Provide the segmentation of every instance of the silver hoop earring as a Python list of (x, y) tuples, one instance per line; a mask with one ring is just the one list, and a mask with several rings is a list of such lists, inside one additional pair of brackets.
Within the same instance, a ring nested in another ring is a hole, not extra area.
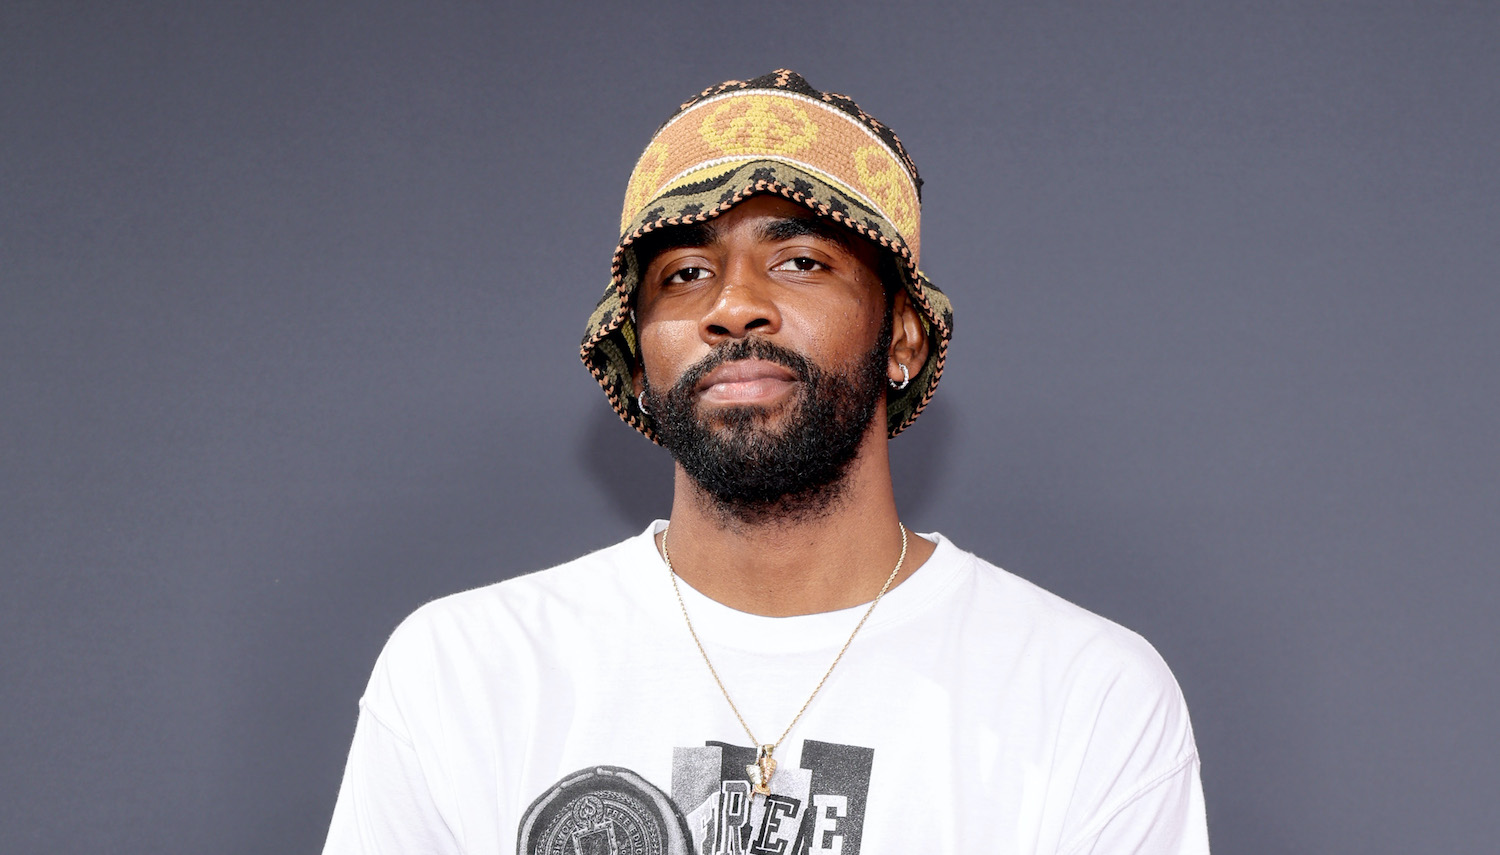
[(650, 415), (644, 403), (644, 392), (638, 393), (638, 405), (641, 412), (646, 415)]
[(910, 381), (910, 377), (908, 369), (905, 364), (897, 363), (903, 375), (903, 379), (899, 384), (892, 380), (888, 381), (893, 389), (898, 390), (902, 390), (906, 388)]

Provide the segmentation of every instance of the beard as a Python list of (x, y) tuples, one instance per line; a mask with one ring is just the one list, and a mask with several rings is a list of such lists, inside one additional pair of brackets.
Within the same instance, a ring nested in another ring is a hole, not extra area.
[[(891, 328), (889, 316), (874, 348), (847, 364), (831, 370), (821, 368), (801, 355), (760, 338), (740, 339), (721, 346), (691, 367), (663, 394), (648, 387), (646, 394), (658, 438), (724, 518), (754, 524), (772, 520), (795, 521), (824, 516), (841, 496), (849, 471), (884, 393)], [(721, 364), (750, 358), (761, 359), (789, 368), (798, 378), (797, 394), (777, 407), (729, 406), (707, 414), (697, 411), (695, 388), (702, 379)], [(777, 409), (785, 411), (780, 427), (771, 427), (770, 420)]]

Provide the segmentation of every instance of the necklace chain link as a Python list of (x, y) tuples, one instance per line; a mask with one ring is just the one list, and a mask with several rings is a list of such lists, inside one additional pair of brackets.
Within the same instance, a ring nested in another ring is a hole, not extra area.
[(751, 742), (757, 748), (764, 777), (757, 782), (757, 792), (767, 791), (771, 773), (776, 766), (770, 758), (775, 749), (785, 739), (819, 693), (882, 598), (890, 588), (902, 569), (907, 552), (908, 534), (905, 526), (898, 521), (901, 537), (901, 551), (895, 566), (835, 657), (795, 716), (774, 743), (761, 744), (738, 709), (706, 651), (694, 627), (685, 604), (667, 546), (667, 534), (664, 529), (661, 544), (661, 554), (667, 567), (674, 592), (689, 632), (705, 664), (724, 698)]

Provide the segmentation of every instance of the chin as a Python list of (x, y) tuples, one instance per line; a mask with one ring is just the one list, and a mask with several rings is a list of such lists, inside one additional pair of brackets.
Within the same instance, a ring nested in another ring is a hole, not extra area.
[(704, 429), (722, 434), (751, 429), (761, 432), (772, 431), (779, 434), (792, 419), (791, 412), (799, 405), (797, 399), (769, 405), (739, 404), (708, 408), (699, 406), (695, 414), (698, 422)]

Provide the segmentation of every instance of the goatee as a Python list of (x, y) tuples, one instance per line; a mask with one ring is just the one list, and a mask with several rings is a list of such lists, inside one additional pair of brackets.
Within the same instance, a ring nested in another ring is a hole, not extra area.
[[(884, 392), (891, 327), (887, 321), (875, 347), (845, 366), (825, 370), (797, 353), (758, 337), (739, 339), (720, 346), (689, 369), (664, 394), (648, 387), (645, 393), (659, 439), (723, 516), (754, 524), (771, 520), (796, 521), (824, 515), (840, 497), (850, 469)], [(735, 406), (716, 409), (710, 414), (698, 412), (695, 388), (703, 378), (723, 363), (758, 358), (789, 368), (799, 380), (796, 394), (781, 406), (785, 413), (779, 428), (768, 424), (776, 408)]]

